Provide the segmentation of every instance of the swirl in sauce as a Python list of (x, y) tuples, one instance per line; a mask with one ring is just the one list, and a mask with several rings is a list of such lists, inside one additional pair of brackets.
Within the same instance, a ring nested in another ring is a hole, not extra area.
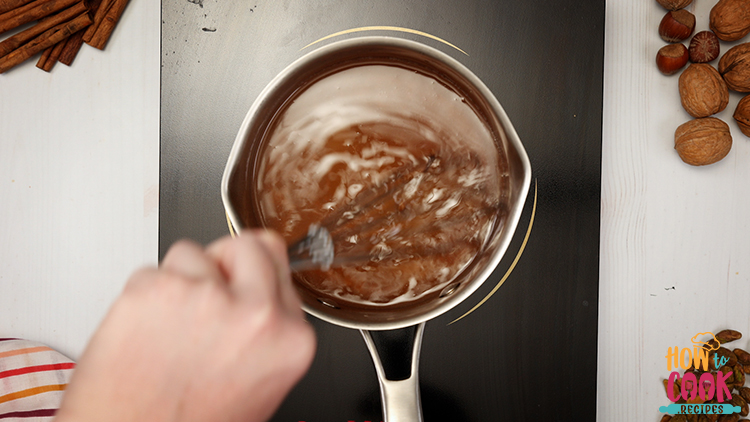
[(277, 119), (261, 156), (257, 181), (258, 205), (264, 225), (277, 231), (290, 243), (304, 236), (311, 224), (318, 223), (334, 213), (341, 213), (353, 204), (362, 204), (379, 186), (397, 186), (386, 198), (375, 202), (333, 234), (337, 258), (367, 256), (367, 260), (331, 268), (327, 271), (311, 270), (295, 274), (297, 280), (315, 290), (340, 299), (368, 305), (387, 305), (412, 300), (448, 285), (480, 252), (494, 224), (500, 224), (497, 211), (506, 195), (502, 190), (505, 162), (490, 131), (464, 99), (432, 77), (401, 67), (382, 65), (364, 65), (337, 72), (312, 84), (294, 99)]

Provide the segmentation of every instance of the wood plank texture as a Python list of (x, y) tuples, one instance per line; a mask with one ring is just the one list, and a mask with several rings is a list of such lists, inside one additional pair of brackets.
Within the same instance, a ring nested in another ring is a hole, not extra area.
[[(669, 376), (665, 358), (668, 346), (691, 347), (690, 338), (699, 332), (735, 328), (750, 336), (750, 309), (747, 305), (750, 294), (750, 181), (750, 141), (739, 130), (730, 116), (742, 95), (731, 93), (729, 107), (717, 115), (730, 125), (734, 141), (733, 149), (722, 162), (703, 168), (691, 167), (681, 162), (673, 148), (674, 129), (691, 118), (681, 107), (677, 86), (678, 75), (667, 77), (660, 74), (655, 65), (656, 52), (664, 43), (658, 35), (658, 25), (666, 11), (653, 1), (607, 1), (605, 45), (605, 85), (603, 125), (601, 255), (600, 281), (598, 383), (598, 421), (624, 420), (659, 421), (658, 407), (669, 404), (660, 381)], [(695, 1), (688, 9), (696, 15), (696, 32), (708, 29), (708, 14), (715, 1)], [(737, 347), (748, 348), (747, 337), (737, 342)], [(723, 53), (732, 44), (722, 44)]]
[(135, 2), (126, 11), (105, 52), (90, 48), (82, 51), (73, 66), (57, 68), (48, 74), (36, 68), (32, 59), (0, 76), (0, 255), (0, 337), (20, 337), (45, 343), (76, 359), (111, 302), (131, 272), (145, 263), (155, 264), (157, 259), (159, 106), (159, 2)]

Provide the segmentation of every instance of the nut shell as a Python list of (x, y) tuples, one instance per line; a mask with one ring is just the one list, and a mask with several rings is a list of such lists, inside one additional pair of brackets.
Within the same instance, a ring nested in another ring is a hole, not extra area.
[(711, 31), (702, 31), (695, 34), (691, 40), (688, 48), (690, 61), (694, 63), (707, 63), (717, 58), (720, 53), (720, 43), (718, 37)]
[(656, 61), (657, 66), (661, 73), (667, 75), (671, 75), (676, 73), (680, 70), (687, 64), (689, 57), (688, 49), (681, 43), (677, 43), (675, 44), (670, 44), (663, 47), (657, 52)]
[(730, 89), (740, 92), (750, 92), (750, 42), (737, 45), (728, 50), (722, 57), (719, 62), (719, 72)]
[(719, 0), (717, 4), (711, 9), (709, 26), (714, 32), (719, 39), (729, 42), (739, 40), (750, 32), (750, 2), (746, 0)]
[[(746, 136), (750, 137), (750, 95), (745, 95), (739, 102), (733, 115), (734, 118), (743, 134)], [(750, 364), (749, 360), (747, 364)]]
[(690, 12), (681, 8), (680, 10), (671, 11), (667, 12), (661, 21), (658, 29), (660, 35), (663, 40), (670, 43), (683, 41), (691, 36), (695, 27), (695, 16)]
[(722, 111), (727, 107), (729, 98), (727, 86), (719, 73), (711, 65), (702, 63), (693, 63), (681, 73), (679, 80), (679, 90), (682, 106), (692, 116), (698, 118), (707, 117)]
[[(729, 329), (725, 329), (715, 334), (715, 338), (722, 344), (729, 343), (738, 340), (742, 338), (742, 333), (736, 330)], [(736, 358), (736, 355), (732, 352), (725, 348), (720, 348), (722, 356), (732, 357)], [(734, 366), (735, 362), (729, 366)]]
[(689, 5), (693, 0), (656, 0), (660, 5), (669, 10), (676, 10), (681, 9)]
[(688, 121), (677, 128), (675, 134), (675, 148), (681, 158), (685, 163), (696, 166), (708, 165), (720, 161), (731, 151), (732, 139), (729, 126), (721, 120), (713, 117), (708, 117)]

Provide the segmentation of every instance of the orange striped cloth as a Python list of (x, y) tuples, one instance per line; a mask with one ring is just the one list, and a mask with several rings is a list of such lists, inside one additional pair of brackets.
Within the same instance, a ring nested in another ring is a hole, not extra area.
[(0, 338), (0, 421), (22, 420), (35, 421), (51, 421), (61, 402), (63, 393), (72, 373), (75, 363), (71, 360), (58, 352), (44, 345), (26, 340), (16, 339)]

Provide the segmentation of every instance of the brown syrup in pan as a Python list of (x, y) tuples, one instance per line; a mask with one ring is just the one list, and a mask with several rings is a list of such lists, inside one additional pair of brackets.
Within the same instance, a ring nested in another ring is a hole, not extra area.
[[(463, 98), (433, 78), (404, 68), (380, 65), (366, 65), (341, 71), (317, 81), (300, 94), (278, 117), (261, 154), (256, 187), (259, 211), (264, 225), (279, 232), (289, 244), (303, 237), (311, 224), (328, 221), (334, 238), (337, 259), (353, 258), (353, 262), (324, 271), (310, 270), (296, 274), (295, 278), (310, 288), (341, 300), (376, 306), (410, 301), (446, 287), (480, 253), (494, 225), (503, 224), (507, 174), (506, 160), (489, 130)], [(361, 212), (350, 207), (370, 203)], [(385, 197), (370, 202), (384, 192), (389, 192)]]

